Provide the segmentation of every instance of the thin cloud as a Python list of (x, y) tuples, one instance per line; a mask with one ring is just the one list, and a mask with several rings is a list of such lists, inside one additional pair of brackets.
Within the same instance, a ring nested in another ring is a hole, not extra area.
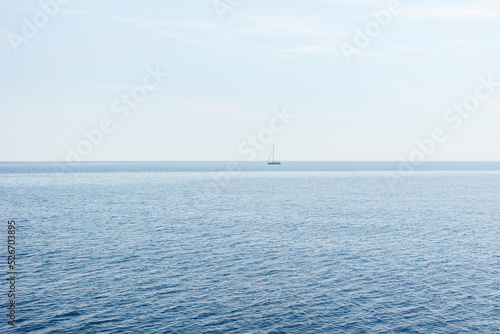
[(394, 50), (406, 52), (411, 52), (430, 53), (434, 53), (439, 51), (438, 49), (432, 48), (421, 48), (410, 46), (391, 46), (390, 48)]
[[(126, 17), (108, 16), (109, 19), (136, 25), (149, 30), (154, 33), (183, 43), (199, 45), (214, 50), (228, 52), (250, 52), (260, 50), (256, 53), (264, 55), (282, 57), (311, 53), (336, 53), (335, 46), (340, 40), (328, 27), (320, 26), (312, 19), (274, 17), (268, 16), (262, 16), (242, 15), (242, 19), (235, 24), (213, 20), (209, 21), (197, 21), (169, 22)], [(278, 46), (276, 42), (277, 39), (281, 41)]]
[(74, 8), (67, 8), (63, 7), (60, 9), (61, 13), (68, 14), (81, 15), (85, 15), (102, 16), (105, 15), (102, 13), (90, 10)]
[(334, 5), (349, 6), (353, 6), (357, 7), (361, 6), (372, 7), (381, 7), (379, 6), (384, 5), (386, 4), (382, 2), (380, 3), (375, 2), (377, 1), (363, 0), (315, 0), (321, 3), (325, 3)]
[(471, 20), (496, 19), (500, 18), (500, 9), (496, 6), (491, 6), (481, 7), (472, 5), (468, 6), (459, 6), (456, 5), (452, 6), (415, 6), (405, 7), (401, 17), (412, 19), (427, 19), (450, 20), (456, 21)]
[[(137, 87), (137, 85), (124, 84), (114, 83), (97, 83), (90, 86), (93, 87), (100, 89), (119, 91), (129, 91)], [(169, 88), (161, 87), (160, 86), (153, 89), (154, 91), (173, 92), (174, 90)]]

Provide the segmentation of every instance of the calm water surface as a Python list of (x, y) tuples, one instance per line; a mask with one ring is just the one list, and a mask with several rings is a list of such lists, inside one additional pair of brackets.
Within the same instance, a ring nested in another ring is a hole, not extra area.
[[(411, 177), (400, 177), (395, 163), (293, 163), (270, 167), (262, 163), (239, 164), (240, 173), (228, 173), (224, 163), (89, 163), (70, 168), (39, 163), (1, 163), (0, 168), (0, 211), (4, 220), (15, 218), (18, 223), (18, 332), (27, 333), (447, 333), (500, 333), (500, 163), (429, 163)], [(6, 318), (3, 314), (0, 331), (7, 333)]]

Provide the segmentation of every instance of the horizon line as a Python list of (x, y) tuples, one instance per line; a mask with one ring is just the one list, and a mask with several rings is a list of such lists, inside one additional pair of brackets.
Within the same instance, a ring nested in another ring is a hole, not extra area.
[[(268, 160), (256, 160), (252, 161), (236, 160), (97, 160), (75, 161), (51, 160), (6, 160), (4, 161), (0, 160), (0, 163), (61, 163), (70, 164), (93, 163), (136, 163), (149, 162), (147, 163), (181, 162), (185, 163), (192, 162), (194, 163), (199, 162), (226, 162), (249, 163), (266, 163)], [(374, 162), (401, 163), (405, 163), (409, 162), (414, 163), (454, 163), (452, 162), (461, 163), (500, 163), (500, 160), (447, 160), (425, 161), (421, 162), (415, 161), (380, 160), (281, 160), (282, 163), (309, 162), (320, 162), (343, 163), (347, 162), (352, 163)]]

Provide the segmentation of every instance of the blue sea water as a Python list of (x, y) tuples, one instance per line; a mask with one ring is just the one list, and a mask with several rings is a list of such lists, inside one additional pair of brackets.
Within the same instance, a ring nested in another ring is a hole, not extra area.
[[(468, 333), (500, 333), (500, 163), (428, 163), (411, 175), (399, 175), (397, 163), (285, 163), (280, 166), (268, 166), (264, 163), (238, 163), (236, 173), (223, 162), (122, 163), (85, 163), (73, 166), (48, 163), (0, 163), (0, 210), (5, 226), (8, 219), (16, 219), (18, 228), (17, 332), (24, 333)], [(2, 296), (1, 332), (8, 332), (6, 302), (7, 285), (4, 280)]]

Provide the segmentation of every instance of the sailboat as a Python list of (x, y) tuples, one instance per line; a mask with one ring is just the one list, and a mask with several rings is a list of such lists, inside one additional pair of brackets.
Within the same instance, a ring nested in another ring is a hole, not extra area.
[(282, 163), (279, 161), (275, 161), (274, 158), (274, 143), (273, 146), (272, 151), (268, 160), (268, 165), (279, 165)]

